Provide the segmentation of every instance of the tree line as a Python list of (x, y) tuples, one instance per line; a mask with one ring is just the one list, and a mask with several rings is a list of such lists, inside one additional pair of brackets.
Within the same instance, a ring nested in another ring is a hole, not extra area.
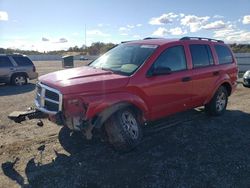
[(116, 44), (111, 43), (95, 42), (96, 43), (92, 43), (91, 46), (87, 47), (84, 45), (80, 47), (77, 46), (71, 47), (66, 50), (59, 50), (51, 51), (45, 52), (47, 51), (42, 52), (31, 50), (25, 50), (5, 48), (0, 48), (0, 54), (12, 54), (16, 53), (28, 55), (39, 55), (43, 54), (56, 55), (63, 55), (68, 54), (73, 52), (80, 55), (98, 55), (102, 54), (106, 52), (115, 46)]
[(250, 44), (230, 44), (230, 46), (232, 49), (234, 53), (250, 53)]
[[(52, 54), (50, 55), (63, 55), (71, 53), (75, 53), (79, 55), (98, 55), (102, 54), (106, 52), (115, 46), (116, 44), (111, 43), (95, 42), (96, 43), (92, 43), (91, 46), (87, 47), (84, 45), (80, 47), (77, 46), (71, 47), (66, 50), (58, 50), (45, 52), (41, 52), (32, 50), (26, 50), (14, 49), (6, 48), (8, 49), (2, 48), (0, 48), (0, 54), (12, 54), (17, 53), (29, 55)], [(230, 46), (232, 49), (234, 53), (250, 53), (250, 44), (230, 44)]]

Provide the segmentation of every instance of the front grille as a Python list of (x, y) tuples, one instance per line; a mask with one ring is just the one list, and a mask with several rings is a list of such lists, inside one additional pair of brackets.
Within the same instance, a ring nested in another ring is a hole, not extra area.
[(55, 114), (60, 111), (62, 110), (62, 94), (57, 90), (49, 87), (43, 84), (39, 83), (37, 85), (37, 93), (35, 102), (37, 107), (39, 110), (49, 114)]
[(44, 106), (47, 110), (52, 111), (59, 111), (59, 105), (55, 103), (49, 101), (45, 101), (45, 105)]
[(51, 99), (55, 101), (59, 101), (59, 97), (58, 93), (52, 92), (54, 91), (46, 90), (45, 93), (45, 97)]
[(37, 84), (37, 93), (41, 94), (42, 89), (40, 85)]

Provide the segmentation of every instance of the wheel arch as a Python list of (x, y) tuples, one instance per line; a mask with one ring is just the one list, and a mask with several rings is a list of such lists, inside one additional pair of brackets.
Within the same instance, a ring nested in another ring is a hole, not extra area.
[(223, 86), (226, 88), (228, 95), (229, 96), (230, 96), (232, 92), (232, 88), (231, 84), (228, 83), (230, 82), (225, 82), (222, 84), (220, 85)]
[(134, 113), (135, 112), (137, 117), (141, 124), (145, 119), (145, 115), (142, 109), (135, 104), (132, 103), (127, 101), (123, 101), (112, 105), (106, 108), (101, 112), (94, 116), (91, 121), (92, 121), (91, 123), (97, 128), (101, 128), (104, 123), (115, 113), (120, 110), (127, 108), (131, 109)]
[(28, 74), (25, 72), (16, 72), (12, 74), (10, 78), (12, 78), (9, 80), (12, 80), (14, 76), (19, 75), (25, 75), (27, 79), (28, 78), (29, 78)]
[(232, 86), (230, 82), (226, 80), (222, 81), (219, 83), (217, 85), (214, 90), (213, 89), (212, 95), (209, 96), (206, 100), (204, 104), (205, 104), (209, 103), (211, 99), (212, 99), (216, 92), (219, 88), (220, 87), (222, 86), (225, 87), (228, 93), (228, 96), (230, 96), (232, 92)]

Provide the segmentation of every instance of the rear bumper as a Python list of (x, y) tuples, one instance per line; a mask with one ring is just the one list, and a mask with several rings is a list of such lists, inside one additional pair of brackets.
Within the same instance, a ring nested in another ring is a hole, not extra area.
[(38, 73), (37, 72), (33, 72), (28, 74), (30, 80), (37, 79), (38, 77)]

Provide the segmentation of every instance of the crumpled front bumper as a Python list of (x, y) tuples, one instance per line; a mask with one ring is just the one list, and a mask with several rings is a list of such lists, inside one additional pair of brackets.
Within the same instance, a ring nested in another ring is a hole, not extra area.
[(58, 125), (62, 126), (66, 126), (70, 129), (74, 131), (79, 131), (83, 133), (85, 135), (86, 139), (90, 140), (92, 137), (92, 130), (94, 127), (94, 125), (88, 120), (83, 120), (79, 117), (65, 118), (62, 112), (58, 112), (57, 114), (53, 115), (49, 115), (49, 120), (57, 124)]
[(60, 126), (61, 126), (65, 125), (65, 120), (62, 112), (61, 111), (59, 112), (54, 115), (49, 115), (48, 119), (52, 122)]

